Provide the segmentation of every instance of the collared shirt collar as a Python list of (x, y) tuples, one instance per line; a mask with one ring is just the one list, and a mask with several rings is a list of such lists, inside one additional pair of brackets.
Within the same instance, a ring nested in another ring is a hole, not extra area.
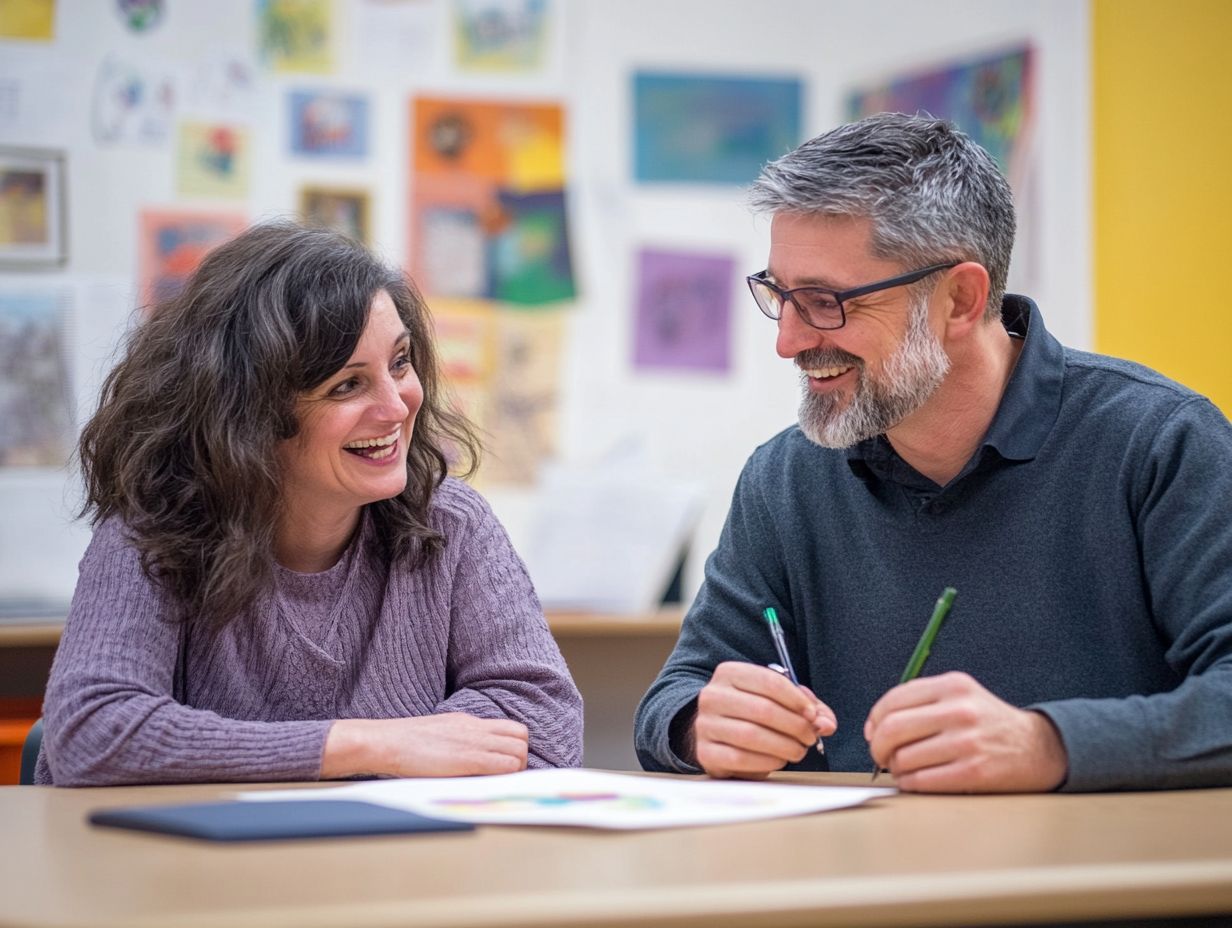
[[(1024, 338), (1024, 343), (993, 420), (976, 453), (962, 472), (966, 474), (987, 447), (1006, 460), (1032, 460), (1043, 444), (1056, 421), (1060, 406), (1064, 368), (1064, 348), (1046, 329), (1036, 303), (1027, 297), (1007, 293), (1002, 303), (1002, 323), (1011, 335)], [(884, 473), (891, 460), (897, 457), (885, 436), (881, 435), (857, 444), (846, 451), (850, 463), (863, 462)]]

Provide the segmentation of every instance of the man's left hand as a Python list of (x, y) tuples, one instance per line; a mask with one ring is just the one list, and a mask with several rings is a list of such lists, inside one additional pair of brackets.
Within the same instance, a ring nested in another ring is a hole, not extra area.
[(1056, 728), (1043, 713), (1015, 708), (992, 694), (966, 673), (953, 672), (914, 680), (891, 689), (873, 707), (863, 729), (874, 760), (893, 774), (901, 790), (924, 792), (1023, 792), (1050, 791), (1063, 783), (1067, 772), (1067, 755)]

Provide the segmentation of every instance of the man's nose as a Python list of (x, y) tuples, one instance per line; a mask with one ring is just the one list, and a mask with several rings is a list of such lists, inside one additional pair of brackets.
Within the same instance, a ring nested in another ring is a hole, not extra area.
[(804, 322), (794, 302), (788, 300), (783, 307), (778, 324), (778, 335), (776, 341), (776, 351), (779, 356), (786, 359), (794, 358), (802, 351), (817, 347), (826, 339), (826, 333)]

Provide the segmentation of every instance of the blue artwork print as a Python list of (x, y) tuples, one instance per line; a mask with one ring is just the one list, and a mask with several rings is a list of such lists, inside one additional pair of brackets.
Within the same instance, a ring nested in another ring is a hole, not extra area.
[(362, 96), (336, 93), (293, 91), (289, 95), (290, 105), (291, 149), (294, 154), (314, 156), (362, 158), (367, 156), (369, 147), (369, 124), (368, 101)]
[(637, 73), (634, 77), (634, 176), (637, 181), (727, 184), (746, 184), (755, 179), (763, 165), (795, 147), (800, 141), (802, 86), (799, 80), (744, 77), (722, 77), (676, 74)]

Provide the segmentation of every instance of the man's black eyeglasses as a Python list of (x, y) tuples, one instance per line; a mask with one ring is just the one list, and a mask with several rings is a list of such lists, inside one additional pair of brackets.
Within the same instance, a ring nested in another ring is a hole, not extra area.
[(762, 313), (774, 321), (781, 319), (784, 305), (789, 301), (794, 305), (801, 319), (814, 328), (825, 330), (842, 328), (846, 322), (844, 303), (849, 300), (875, 292), (916, 282), (933, 273), (955, 267), (960, 261), (933, 265), (880, 281), (840, 291), (812, 286), (785, 290), (766, 280), (767, 270), (747, 277), (749, 287)]

